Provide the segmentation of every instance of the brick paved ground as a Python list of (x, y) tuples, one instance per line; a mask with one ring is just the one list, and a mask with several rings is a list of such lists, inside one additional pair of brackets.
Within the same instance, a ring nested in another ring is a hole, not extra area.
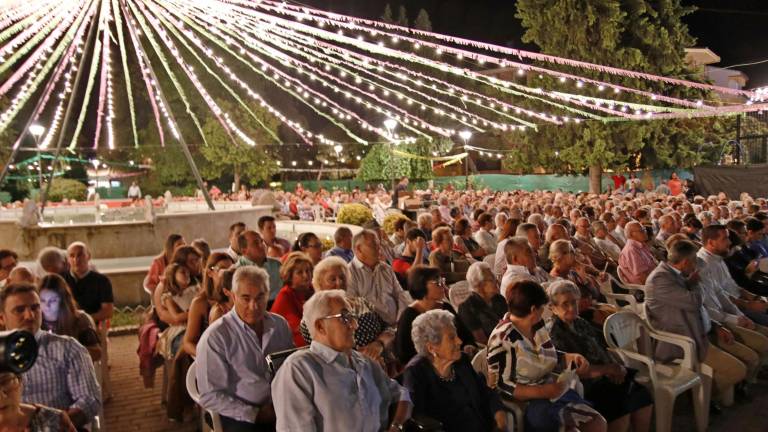
[[(111, 373), (113, 385), (114, 399), (105, 406), (106, 424), (109, 432), (127, 432), (131, 431), (154, 432), (176, 431), (181, 432), (196, 432), (196, 423), (190, 422), (181, 424), (169, 422), (166, 418), (164, 408), (160, 403), (160, 391), (162, 383), (162, 369), (158, 370), (155, 389), (144, 389), (141, 377), (138, 372), (138, 359), (136, 353), (138, 340), (135, 334), (111, 338), (110, 355), (113, 362)], [(765, 419), (765, 410), (768, 405), (768, 381), (762, 381), (752, 387), (753, 401), (748, 404), (737, 404), (725, 410), (723, 414), (711, 419), (709, 430), (713, 432), (764, 432), (768, 430)], [(675, 417), (673, 423), (673, 432), (695, 432), (695, 426), (690, 399), (684, 395), (678, 398), (675, 408)]]
[(190, 422), (181, 424), (169, 422), (166, 418), (164, 407), (160, 405), (163, 369), (159, 369), (155, 381), (156, 385), (154, 389), (144, 389), (143, 382), (138, 370), (138, 358), (136, 352), (138, 344), (138, 337), (134, 334), (129, 335), (110, 338), (110, 358), (112, 362), (111, 374), (114, 398), (105, 407), (106, 427), (109, 432), (129, 432), (133, 431), (152, 432), (164, 432), (168, 431), (191, 432), (196, 431), (196, 423)]

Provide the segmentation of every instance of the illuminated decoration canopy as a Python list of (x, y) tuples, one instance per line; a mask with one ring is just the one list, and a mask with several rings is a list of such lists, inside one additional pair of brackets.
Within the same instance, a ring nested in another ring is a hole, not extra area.
[[(10, 128), (19, 132), (12, 145), (16, 150), (33, 123), (45, 126), (39, 148), (62, 147), (74, 148), (87, 130), (91, 148), (140, 145), (137, 115), (148, 110), (163, 144), (170, 139), (184, 140), (177, 119), (183, 115), (193, 127), (184, 133), (206, 144), (198, 102), (213, 115), (234, 143), (273, 145), (280, 142), (277, 132), (268, 128), (250, 107), (261, 106), (293, 132), (300, 143), (339, 146), (343, 143), (412, 142), (443, 137), (457, 139), (460, 131), (475, 133), (535, 130), (539, 125), (589, 121), (618, 121), (711, 116), (766, 109), (766, 93), (744, 91), (581, 62), (321, 11), (303, 6), (268, 0), (34, 0), (5, 4), (0, 11), (0, 96), (8, 100), (0, 115), (0, 134)], [(745, 104), (726, 105), (718, 101), (674, 97), (682, 87), (745, 98)], [(261, 144), (248, 134), (241, 119), (262, 126), (274, 142)], [(118, 111), (129, 119), (129, 132), (116, 137), (114, 121)], [(644, 81), (643, 89), (625, 86), (626, 77)], [(383, 125), (386, 119), (397, 121), (397, 134)], [(220, 99), (228, 100), (227, 108), (240, 111), (237, 117), (220, 106)], [(139, 106), (138, 93), (144, 93), (149, 104)], [(499, 70), (508, 71), (509, 79), (497, 78)], [(168, 99), (180, 102), (171, 109)], [(332, 138), (321, 131), (335, 130)]]

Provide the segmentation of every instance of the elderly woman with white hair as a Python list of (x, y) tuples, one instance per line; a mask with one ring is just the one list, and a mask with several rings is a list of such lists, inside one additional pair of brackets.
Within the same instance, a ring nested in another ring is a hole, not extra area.
[[(350, 311), (357, 316), (358, 325), (355, 331), (355, 349), (374, 360), (380, 362), (387, 359), (393, 360), (392, 345), (395, 336), (394, 329), (388, 327), (386, 323), (376, 311), (374, 306), (363, 297), (354, 297), (347, 295), (346, 299), (351, 307)], [(313, 272), (312, 285), (316, 291), (341, 290), (346, 292), (350, 274), (346, 261), (339, 257), (332, 256), (324, 259), (316, 265)], [(312, 340), (306, 321), (302, 320), (300, 327), (300, 331), (306, 343), (310, 344)]]
[(634, 432), (645, 432), (650, 430), (652, 410), (652, 398), (644, 387), (634, 382), (636, 370), (624, 368), (620, 360), (609, 352), (602, 333), (589, 322), (579, 316), (579, 301), (581, 294), (579, 289), (573, 282), (566, 280), (557, 280), (549, 285), (547, 291), (553, 316), (549, 326), (550, 338), (558, 350), (580, 354), (588, 360), (589, 368), (580, 377), (584, 386), (584, 396), (607, 421), (609, 430), (627, 430), (630, 425)]
[(489, 336), (507, 310), (506, 301), (500, 293), (500, 289), (497, 281), (489, 264), (482, 262), (475, 262), (469, 268), (467, 274), (467, 281), (473, 293), (458, 308), (458, 316), (464, 324), (472, 333), (476, 342), (486, 344)]
[(414, 407), (414, 414), (427, 416), (441, 422), (446, 432), (459, 431), (506, 431), (506, 416), (497, 393), (488, 387), (484, 378), (473, 369), (469, 357), (461, 351), (461, 342), (454, 324), (454, 318), (451, 313), (443, 310), (431, 310), (414, 319), (411, 336), (418, 355), (410, 361), (404, 373), (404, 385), (408, 388)]

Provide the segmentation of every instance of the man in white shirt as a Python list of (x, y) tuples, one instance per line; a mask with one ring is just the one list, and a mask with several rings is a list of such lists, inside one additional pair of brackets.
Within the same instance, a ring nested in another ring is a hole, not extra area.
[(617, 216), (613, 216), (611, 213), (606, 213), (600, 218), (605, 222), (610, 234), (620, 243), (620, 247), (623, 248), (627, 240), (625, 235), (624, 228), (627, 222), (629, 222), (629, 218), (627, 218), (625, 214), (621, 213)]
[(491, 253), (497, 249), (497, 239), (493, 232), (494, 227), (493, 222), (493, 217), (488, 213), (482, 213), (478, 218), (477, 222), (480, 228), (478, 230), (474, 235), (475, 241), (486, 251)]
[(141, 190), (136, 181), (133, 181), (127, 192), (127, 197), (133, 202), (135, 202), (141, 199)]
[(749, 358), (754, 356), (743, 348), (747, 348), (760, 356), (762, 365), (768, 363), (768, 328), (757, 325), (751, 320), (730, 300), (728, 292), (724, 288), (728, 286), (737, 286), (731, 277), (723, 258), (729, 252), (730, 244), (727, 229), (721, 225), (709, 225), (702, 230), (702, 238), (703, 246), (697, 253), (699, 260), (697, 266), (701, 276), (701, 285), (704, 296), (704, 304), (712, 319), (716, 320), (727, 327), (734, 334), (736, 341), (730, 344), (717, 344), (720, 348), (730, 353), (743, 361), (748, 368), (748, 378), (755, 379), (760, 366)]
[[(278, 431), (308, 431), (327, 432), (348, 431), (371, 432), (385, 431), (392, 432), (402, 431), (404, 422), (409, 418), (412, 406), (409, 392), (388, 376), (378, 364), (354, 349), (355, 344), (353, 336), (357, 326), (357, 318), (351, 311), (343, 290), (328, 290), (315, 293), (304, 305), (304, 318), (312, 339), (309, 349), (299, 351), (288, 357), (278, 371), (272, 384), (272, 399), (274, 400)], [(390, 418), (390, 407), (393, 413)]]
[(235, 263), (240, 259), (241, 252), (239, 246), (238, 239), (241, 233), (245, 231), (246, 227), (245, 223), (241, 222), (234, 222), (229, 228), (229, 246), (226, 251), (227, 255), (229, 255)]
[(665, 244), (667, 239), (673, 235), (679, 232), (676, 219), (670, 214), (665, 214), (660, 217), (658, 221), (659, 225), (659, 231), (655, 239), (663, 244)]
[(378, 235), (370, 230), (364, 230), (353, 236), (353, 249), (356, 257), (347, 265), (350, 271), (350, 278), (348, 286), (348, 295), (364, 298), (373, 304), (377, 313), (381, 316), (388, 325), (395, 325), (402, 311), (410, 304), (412, 300), (409, 294), (403, 290), (392, 268), (379, 260), (381, 248)]
[(508, 239), (504, 247), (504, 252), (507, 262), (507, 266), (501, 282), (501, 293), (506, 299), (506, 290), (513, 284), (521, 280), (532, 280), (540, 283), (549, 282), (550, 278), (548, 274), (540, 268), (536, 266), (534, 252), (528, 241), (525, 237), (516, 236)]
[(617, 243), (609, 239), (607, 225), (602, 221), (594, 221), (591, 226), (595, 236), (594, 239), (595, 244), (607, 255), (615, 262), (618, 262), (621, 250)]

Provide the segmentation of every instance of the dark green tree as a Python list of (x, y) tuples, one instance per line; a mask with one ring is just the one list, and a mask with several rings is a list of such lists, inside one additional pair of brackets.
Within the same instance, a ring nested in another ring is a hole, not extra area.
[(380, 19), (382, 22), (390, 24), (394, 24), (394, 19), (391, 7), (389, 3), (387, 3), (385, 7), (384, 11)]
[[(690, 72), (684, 61), (686, 49), (696, 42), (680, 19), (694, 9), (682, 5), (680, 0), (656, 2), (640, 0), (518, 0), (517, 15), (526, 31), (522, 41), (536, 44), (543, 53), (626, 69), (670, 76), (690, 77)], [(543, 126), (536, 132), (508, 134), (507, 141), (516, 143), (519, 151), (512, 154), (506, 162), (508, 168), (523, 170), (543, 166), (562, 172), (580, 173), (589, 170), (591, 191), (599, 191), (603, 168), (690, 166), (702, 162), (703, 153), (697, 151), (705, 142), (718, 139), (714, 134), (723, 131), (724, 126), (717, 121), (694, 119), (627, 123), (590, 121), (579, 125)], [(693, 99), (708, 97), (704, 92), (682, 88), (668, 89), (655, 88), (647, 81), (629, 78), (612, 78), (614, 82), (636, 88), (665, 92), (673, 96)], [(596, 72), (578, 70), (577, 74), (594, 79), (607, 78)], [(638, 101), (627, 95), (621, 96), (629, 102)], [(585, 89), (586, 93), (598, 91)]]
[(397, 179), (410, 173), (410, 162), (408, 159), (399, 157), (393, 155), (388, 144), (374, 144), (363, 159), (361, 161), (357, 177), (360, 180), (368, 182)]
[(398, 9), (398, 15), (397, 19), (396, 24), (400, 26), (407, 27), (409, 26), (409, 22), (406, 8), (402, 5), (400, 5)]
[(425, 9), (421, 9), (418, 14), (414, 23), (414, 28), (425, 31), (432, 31), (432, 24), (430, 20), (429, 15)]
[[(360, 167), (357, 178), (364, 181), (379, 181), (397, 179), (403, 176), (407, 176), (412, 180), (422, 180), (434, 178), (434, 171), (430, 160), (413, 157), (403, 157), (391, 154), (389, 144), (375, 144), (360, 162)], [(421, 138), (414, 143), (395, 146), (392, 150), (397, 150), (417, 156), (430, 157), (434, 151), (444, 152), (450, 149), (453, 145), (451, 141), (446, 139), (439, 139), (431, 141)]]
[[(233, 133), (228, 133), (217, 119), (212, 115), (207, 117), (202, 129), (206, 137), (207, 145), (200, 146), (200, 152), (208, 162), (202, 169), (203, 176), (207, 178), (218, 178), (225, 174), (231, 173), (234, 178), (234, 188), (238, 191), (242, 180), (253, 184), (267, 180), (278, 171), (278, 166), (274, 158), (266, 152), (264, 144), (273, 143), (273, 138), (249, 116), (242, 107), (237, 107), (224, 101), (219, 101), (218, 105), (226, 112), (230, 113), (232, 120), (252, 139), (256, 141), (256, 146), (249, 145)], [(263, 125), (273, 131), (277, 129), (279, 121), (261, 109), (250, 107)]]

